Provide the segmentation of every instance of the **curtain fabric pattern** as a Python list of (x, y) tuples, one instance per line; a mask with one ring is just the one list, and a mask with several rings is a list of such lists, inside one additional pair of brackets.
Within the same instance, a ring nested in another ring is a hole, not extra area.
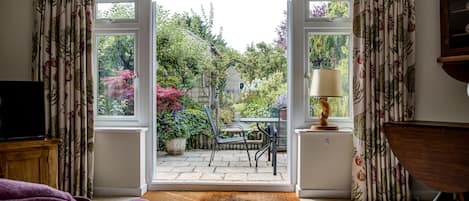
[(94, 4), (94, 0), (34, 0), (33, 61), (32, 65), (34, 80), (44, 81), (46, 117), (46, 132), (49, 137), (62, 139), (62, 143), (59, 146), (59, 188), (72, 194), (91, 197), (93, 184), (93, 145), (94, 141), (93, 114), (93, 100), (92, 55), (92, 28)]
[(402, 167), (390, 149), (383, 131), (383, 122), (412, 120), (414, 116), (415, 68), (415, 0), (354, 0), (353, 25), (353, 68), (354, 134), (353, 140), (354, 148), (354, 158), (352, 168), (352, 200), (383, 200), (394, 201), (411, 199), (411, 195), (408, 172)]

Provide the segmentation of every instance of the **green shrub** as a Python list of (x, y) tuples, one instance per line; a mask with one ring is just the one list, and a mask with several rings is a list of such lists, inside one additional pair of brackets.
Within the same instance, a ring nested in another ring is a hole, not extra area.
[(287, 91), (287, 87), (283, 72), (276, 72), (272, 74), (266, 79), (256, 80), (252, 81), (254, 82), (248, 83), (248, 88), (242, 92), (239, 102), (234, 107), (236, 112), (240, 112), (242, 117), (267, 117), (271, 116), (270, 111), (280, 95), (285, 95)]
[(168, 139), (172, 139), (180, 137), (188, 138), (190, 135), (189, 128), (186, 122), (184, 115), (180, 112), (176, 112), (172, 113), (162, 113), (157, 116), (157, 133), (160, 140), (161, 141), (167, 140)]
[(185, 111), (181, 112), (182, 114), (180, 115), (184, 116), (184, 119), (185, 123), (189, 130), (189, 134), (190, 136), (194, 136), (200, 134), (211, 135), (210, 126), (207, 116), (203, 111), (196, 109), (186, 109)]
[(220, 108), (220, 113), (219, 111), (220, 121), (221, 119), (222, 123), (227, 124), (231, 124), (233, 120), (233, 115), (234, 115), (233, 111), (228, 108)]

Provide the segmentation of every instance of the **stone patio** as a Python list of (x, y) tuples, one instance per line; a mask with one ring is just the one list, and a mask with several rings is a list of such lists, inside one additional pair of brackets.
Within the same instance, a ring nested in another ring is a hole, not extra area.
[(277, 175), (273, 176), (273, 169), (271, 162), (267, 161), (266, 152), (260, 160), (256, 169), (255, 164), (254, 155), (257, 150), (250, 150), (252, 167), (249, 166), (248, 158), (245, 150), (221, 150), (216, 152), (214, 160), (210, 168), (208, 165), (211, 152), (210, 150), (192, 150), (186, 151), (183, 155), (177, 156), (169, 156), (164, 151), (158, 152), (157, 158), (156, 179), (158, 181), (185, 182), (222, 182), (265, 183), (288, 183), (287, 164), (287, 156), (286, 152), (279, 152), (277, 155)]

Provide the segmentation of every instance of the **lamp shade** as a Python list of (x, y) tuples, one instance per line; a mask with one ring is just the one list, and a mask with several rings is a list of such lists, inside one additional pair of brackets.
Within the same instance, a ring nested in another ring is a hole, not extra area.
[(342, 88), (340, 71), (336, 70), (316, 69), (313, 72), (312, 79), (310, 87), (310, 96), (323, 97), (337, 97), (342, 96)]

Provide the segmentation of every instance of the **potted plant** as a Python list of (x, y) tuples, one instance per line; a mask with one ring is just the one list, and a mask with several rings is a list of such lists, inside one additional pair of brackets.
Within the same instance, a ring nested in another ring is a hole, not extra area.
[(172, 155), (179, 155), (183, 154), (186, 148), (186, 140), (190, 135), (183, 113), (178, 111), (173, 111), (173, 114), (165, 113), (161, 114), (161, 116), (158, 120), (157, 127), (157, 131), (159, 134), (160, 140), (163, 140), (167, 154)]
[(278, 117), (282, 120), (286, 120), (287, 114), (287, 108), (286, 110), (287, 104), (287, 96), (284, 94), (282, 94), (278, 96), (270, 111), (271, 115), (271, 117)]
[(184, 108), (180, 101), (183, 96), (184, 98), (184, 93), (177, 89), (172, 87), (166, 88), (160, 87), (158, 84), (157, 89), (157, 132), (159, 140), (163, 141), (167, 153), (171, 155), (178, 155), (183, 154), (186, 147), (186, 140), (189, 136), (188, 128), (187, 127), (184, 116), (182, 112)]

